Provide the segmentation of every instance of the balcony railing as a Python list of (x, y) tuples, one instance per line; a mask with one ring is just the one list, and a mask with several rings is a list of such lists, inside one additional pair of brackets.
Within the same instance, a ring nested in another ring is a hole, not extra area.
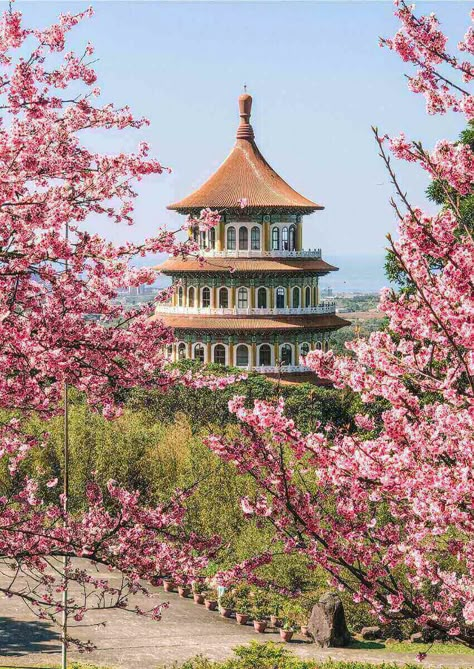
[(309, 249), (307, 250), (296, 251), (284, 250), (273, 250), (269, 251), (261, 250), (225, 250), (221, 251), (213, 250), (203, 250), (202, 252), (203, 256), (208, 257), (247, 258), (306, 258), (321, 259), (321, 249)]
[(253, 368), (253, 372), (254, 371), (265, 374), (268, 373), (290, 373), (307, 372), (311, 371), (310, 368), (303, 365), (280, 365), (278, 366), (258, 366)]
[(272, 308), (240, 308), (236, 307), (232, 308), (196, 307), (183, 307), (160, 304), (156, 306), (156, 313), (167, 314), (174, 314), (212, 316), (280, 316), (303, 315), (334, 314), (336, 310), (335, 302), (329, 301), (323, 302), (316, 306), (310, 307)]

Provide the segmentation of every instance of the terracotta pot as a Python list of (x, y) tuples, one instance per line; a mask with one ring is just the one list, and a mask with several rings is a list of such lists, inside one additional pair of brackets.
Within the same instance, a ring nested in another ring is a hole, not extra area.
[(229, 618), (231, 617), (233, 612), (232, 609), (227, 608), (223, 607), (220, 607), (220, 612), (221, 616), (225, 618)]
[(193, 598), (195, 603), (203, 605), (205, 600), (203, 595), (199, 593), (194, 593)]
[(236, 619), (238, 624), (242, 625), (246, 625), (248, 621), (248, 617), (249, 618), (247, 614), (240, 613), (236, 613)]
[(189, 596), (190, 592), (190, 588), (187, 586), (178, 586), (178, 593), (180, 597), (185, 598)]
[(301, 626), (301, 631), (302, 635), (306, 636), (307, 638), (309, 635), (309, 631), (308, 626)]
[(271, 615), (270, 618), (270, 620), (271, 626), (276, 627), (281, 627), (282, 623), (281, 619), (279, 618), (275, 615)]
[(205, 605), (208, 610), (212, 611), (216, 610), (217, 606), (217, 601), (205, 599)]
[(287, 642), (291, 641), (293, 635), (293, 631), (292, 630), (288, 630), (280, 629), (280, 637), (281, 637), (283, 641)]
[(267, 621), (259, 621), (255, 620), (253, 624), (254, 624), (254, 629), (259, 633), (264, 633), (267, 626)]
[(167, 592), (173, 592), (175, 585), (172, 581), (164, 581), (163, 583), (164, 591)]

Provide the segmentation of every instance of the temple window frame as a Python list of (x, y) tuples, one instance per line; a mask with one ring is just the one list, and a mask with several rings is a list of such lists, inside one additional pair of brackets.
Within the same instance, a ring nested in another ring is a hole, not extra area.
[(226, 249), (230, 251), (235, 251), (237, 245), (236, 230), (235, 226), (232, 225), (227, 228), (226, 233)]
[[(247, 287), (243, 286), (242, 286), (238, 288), (237, 293), (237, 308), (240, 309), (248, 309), (249, 299), (249, 291)], [(245, 295), (245, 300), (241, 299), (241, 295)]]

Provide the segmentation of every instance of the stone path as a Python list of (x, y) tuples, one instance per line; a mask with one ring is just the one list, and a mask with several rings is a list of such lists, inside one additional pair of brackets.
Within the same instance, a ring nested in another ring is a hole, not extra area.
[[(92, 627), (73, 629), (73, 634), (83, 639), (91, 639), (98, 648), (87, 655), (71, 652), (70, 657), (84, 662), (128, 669), (150, 669), (183, 661), (200, 653), (212, 659), (223, 659), (230, 656), (235, 645), (250, 643), (253, 638), (259, 641), (270, 640), (280, 642), (280, 637), (272, 631), (262, 635), (255, 632), (252, 626), (239, 627), (234, 620), (223, 619), (217, 612), (209, 612), (202, 606), (195, 605), (192, 599), (183, 600), (173, 593), (167, 594), (160, 589), (156, 593), (157, 601), (170, 601), (170, 607), (164, 614), (163, 621), (155, 622), (121, 611), (113, 611), (108, 614), (108, 622), (105, 628), (97, 625), (106, 617), (98, 612), (89, 613), (85, 622), (94, 623)], [(58, 664), (61, 658), (58, 632), (48, 624), (38, 621), (20, 601), (5, 598), (0, 600), (0, 666), (11, 667), (39, 666), (46, 667)], [(382, 650), (334, 649), (318, 649), (315, 645), (308, 643), (300, 636), (287, 646), (297, 655), (303, 658), (349, 660), (361, 660), (373, 662), (392, 661), (402, 664), (415, 661), (414, 655), (391, 653)], [(474, 664), (474, 656), (446, 655), (440, 656), (431, 655), (424, 666), (472, 668)], [(150, 606), (150, 599), (141, 602), (145, 609)]]

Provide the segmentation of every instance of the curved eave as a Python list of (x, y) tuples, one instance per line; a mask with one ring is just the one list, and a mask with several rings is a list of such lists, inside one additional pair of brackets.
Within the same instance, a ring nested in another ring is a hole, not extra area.
[[(227, 158), (210, 178), (193, 193), (179, 201), (169, 205), (168, 209), (184, 213), (195, 213), (207, 207), (220, 211), (251, 212), (279, 211), (307, 214), (325, 208), (300, 194), (278, 175), (261, 154), (253, 139), (237, 139), (236, 143)], [(247, 201), (246, 206), (242, 209), (240, 202), (244, 197)]]
[(214, 273), (221, 274), (226, 272), (251, 273), (260, 272), (281, 274), (285, 272), (296, 273), (311, 272), (321, 274), (326, 274), (333, 271), (338, 271), (339, 268), (319, 259), (273, 258), (252, 258), (248, 259), (236, 258), (205, 258), (202, 263), (193, 257), (173, 257), (168, 259), (161, 265), (153, 268), (165, 274), (171, 274), (180, 272), (187, 273)]
[(240, 205), (226, 206), (219, 204), (203, 204), (192, 206), (183, 206), (179, 203), (167, 206), (167, 209), (185, 215), (189, 215), (197, 217), (203, 209), (209, 208), (213, 210), (221, 211), (225, 208), (225, 214), (234, 217), (247, 217), (248, 215), (271, 214), (293, 214), (308, 215), (326, 208), (322, 205), (316, 205), (312, 207), (308, 207), (287, 205), (261, 205), (247, 206), (243, 209)]
[(231, 331), (235, 332), (262, 331), (268, 332), (277, 331), (331, 330), (336, 330), (349, 325), (351, 322), (334, 315), (305, 316), (293, 317), (253, 317), (241, 317), (195, 316), (156, 314), (152, 320), (161, 320), (167, 326), (179, 330), (206, 331)]

